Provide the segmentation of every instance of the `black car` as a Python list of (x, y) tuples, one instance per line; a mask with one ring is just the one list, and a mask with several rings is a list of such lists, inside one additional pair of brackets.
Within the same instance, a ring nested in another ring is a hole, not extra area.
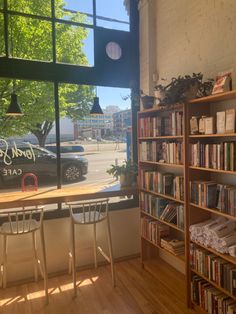
[[(18, 181), (26, 173), (33, 173), (39, 178), (56, 178), (57, 174), (57, 155), (44, 148), (38, 147), (28, 143), (19, 145), (15, 143), (12, 146), (8, 146), (7, 142), (3, 142), (0, 147), (0, 185), (4, 185), (4, 183)], [(87, 159), (76, 154), (61, 154), (61, 168), (63, 181), (70, 183), (80, 180), (83, 175), (87, 174), (88, 168), (88, 163)]]

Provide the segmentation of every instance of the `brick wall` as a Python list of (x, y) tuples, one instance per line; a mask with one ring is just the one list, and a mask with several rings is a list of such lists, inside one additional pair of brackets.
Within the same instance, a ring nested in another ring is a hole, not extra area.
[[(217, 72), (226, 70), (232, 68), (234, 69), (233, 78), (233, 87), (236, 88), (236, 0), (150, 0), (142, 7), (150, 6), (155, 7), (147, 13), (140, 7), (141, 16), (140, 23), (141, 45), (140, 49), (141, 61), (141, 85), (147, 82), (147, 72), (157, 71), (159, 77), (170, 78), (177, 75), (195, 72), (202, 72), (205, 77), (215, 77)], [(146, 26), (147, 28), (147, 20), (153, 21), (155, 28), (155, 32), (152, 37), (153, 42), (155, 42), (156, 48), (154, 61), (150, 63), (150, 54), (147, 60), (146, 46), (147, 38), (142, 38)]]

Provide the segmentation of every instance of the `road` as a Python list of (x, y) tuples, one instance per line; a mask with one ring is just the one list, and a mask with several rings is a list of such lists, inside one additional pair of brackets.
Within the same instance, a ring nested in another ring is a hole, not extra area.
[(115, 143), (111, 144), (99, 144), (99, 150), (97, 150), (97, 145), (93, 145), (93, 150), (90, 144), (88, 148), (84, 144), (85, 151), (83, 155), (88, 161), (88, 173), (85, 177), (81, 182), (74, 183), (73, 186), (80, 185), (99, 185), (103, 186), (108, 184), (114, 182), (114, 178), (106, 172), (110, 165), (115, 163), (115, 159), (117, 159), (119, 165), (126, 159), (125, 143), (119, 144), (119, 149), (115, 151)]

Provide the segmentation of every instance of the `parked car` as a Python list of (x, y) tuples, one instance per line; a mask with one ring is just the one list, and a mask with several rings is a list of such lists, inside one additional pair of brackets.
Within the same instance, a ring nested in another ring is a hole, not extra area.
[[(60, 146), (60, 152), (63, 153), (73, 153), (84, 152), (84, 147), (80, 145), (69, 145), (65, 146)], [(56, 146), (48, 145), (46, 145), (45, 148), (50, 151), (54, 153), (56, 153), (57, 150)]]
[[(1, 186), (8, 182), (19, 181), (24, 174), (29, 172), (34, 174), (40, 178), (48, 178), (46, 177), (56, 178), (57, 174), (57, 158), (55, 154), (44, 148), (38, 147), (29, 143), (25, 143), (20, 145), (16, 144), (12, 147), (5, 148), (0, 146), (0, 184)], [(87, 159), (76, 154), (68, 154), (64, 155), (61, 155), (61, 167), (63, 182), (75, 182), (81, 179), (82, 176), (87, 174), (88, 170), (88, 163)]]

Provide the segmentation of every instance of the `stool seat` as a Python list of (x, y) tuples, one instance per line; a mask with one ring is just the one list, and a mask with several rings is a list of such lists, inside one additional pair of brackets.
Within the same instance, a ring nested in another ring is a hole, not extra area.
[(11, 235), (15, 235), (27, 233), (35, 231), (40, 228), (40, 224), (35, 220), (33, 219), (29, 221), (12, 222), (12, 223), (9, 222), (3, 223), (1, 228), (0, 229), (0, 233), (2, 234)]
[[(92, 212), (81, 213), (77, 213), (73, 214), (73, 217), (74, 223), (79, 224), (92, 224), (97, 223), (105, 219), (106, 217), (103, 213), (99, 213), (99, 211), (90, 211)], [(91, 220), (92, 218), (92, 222)]]

